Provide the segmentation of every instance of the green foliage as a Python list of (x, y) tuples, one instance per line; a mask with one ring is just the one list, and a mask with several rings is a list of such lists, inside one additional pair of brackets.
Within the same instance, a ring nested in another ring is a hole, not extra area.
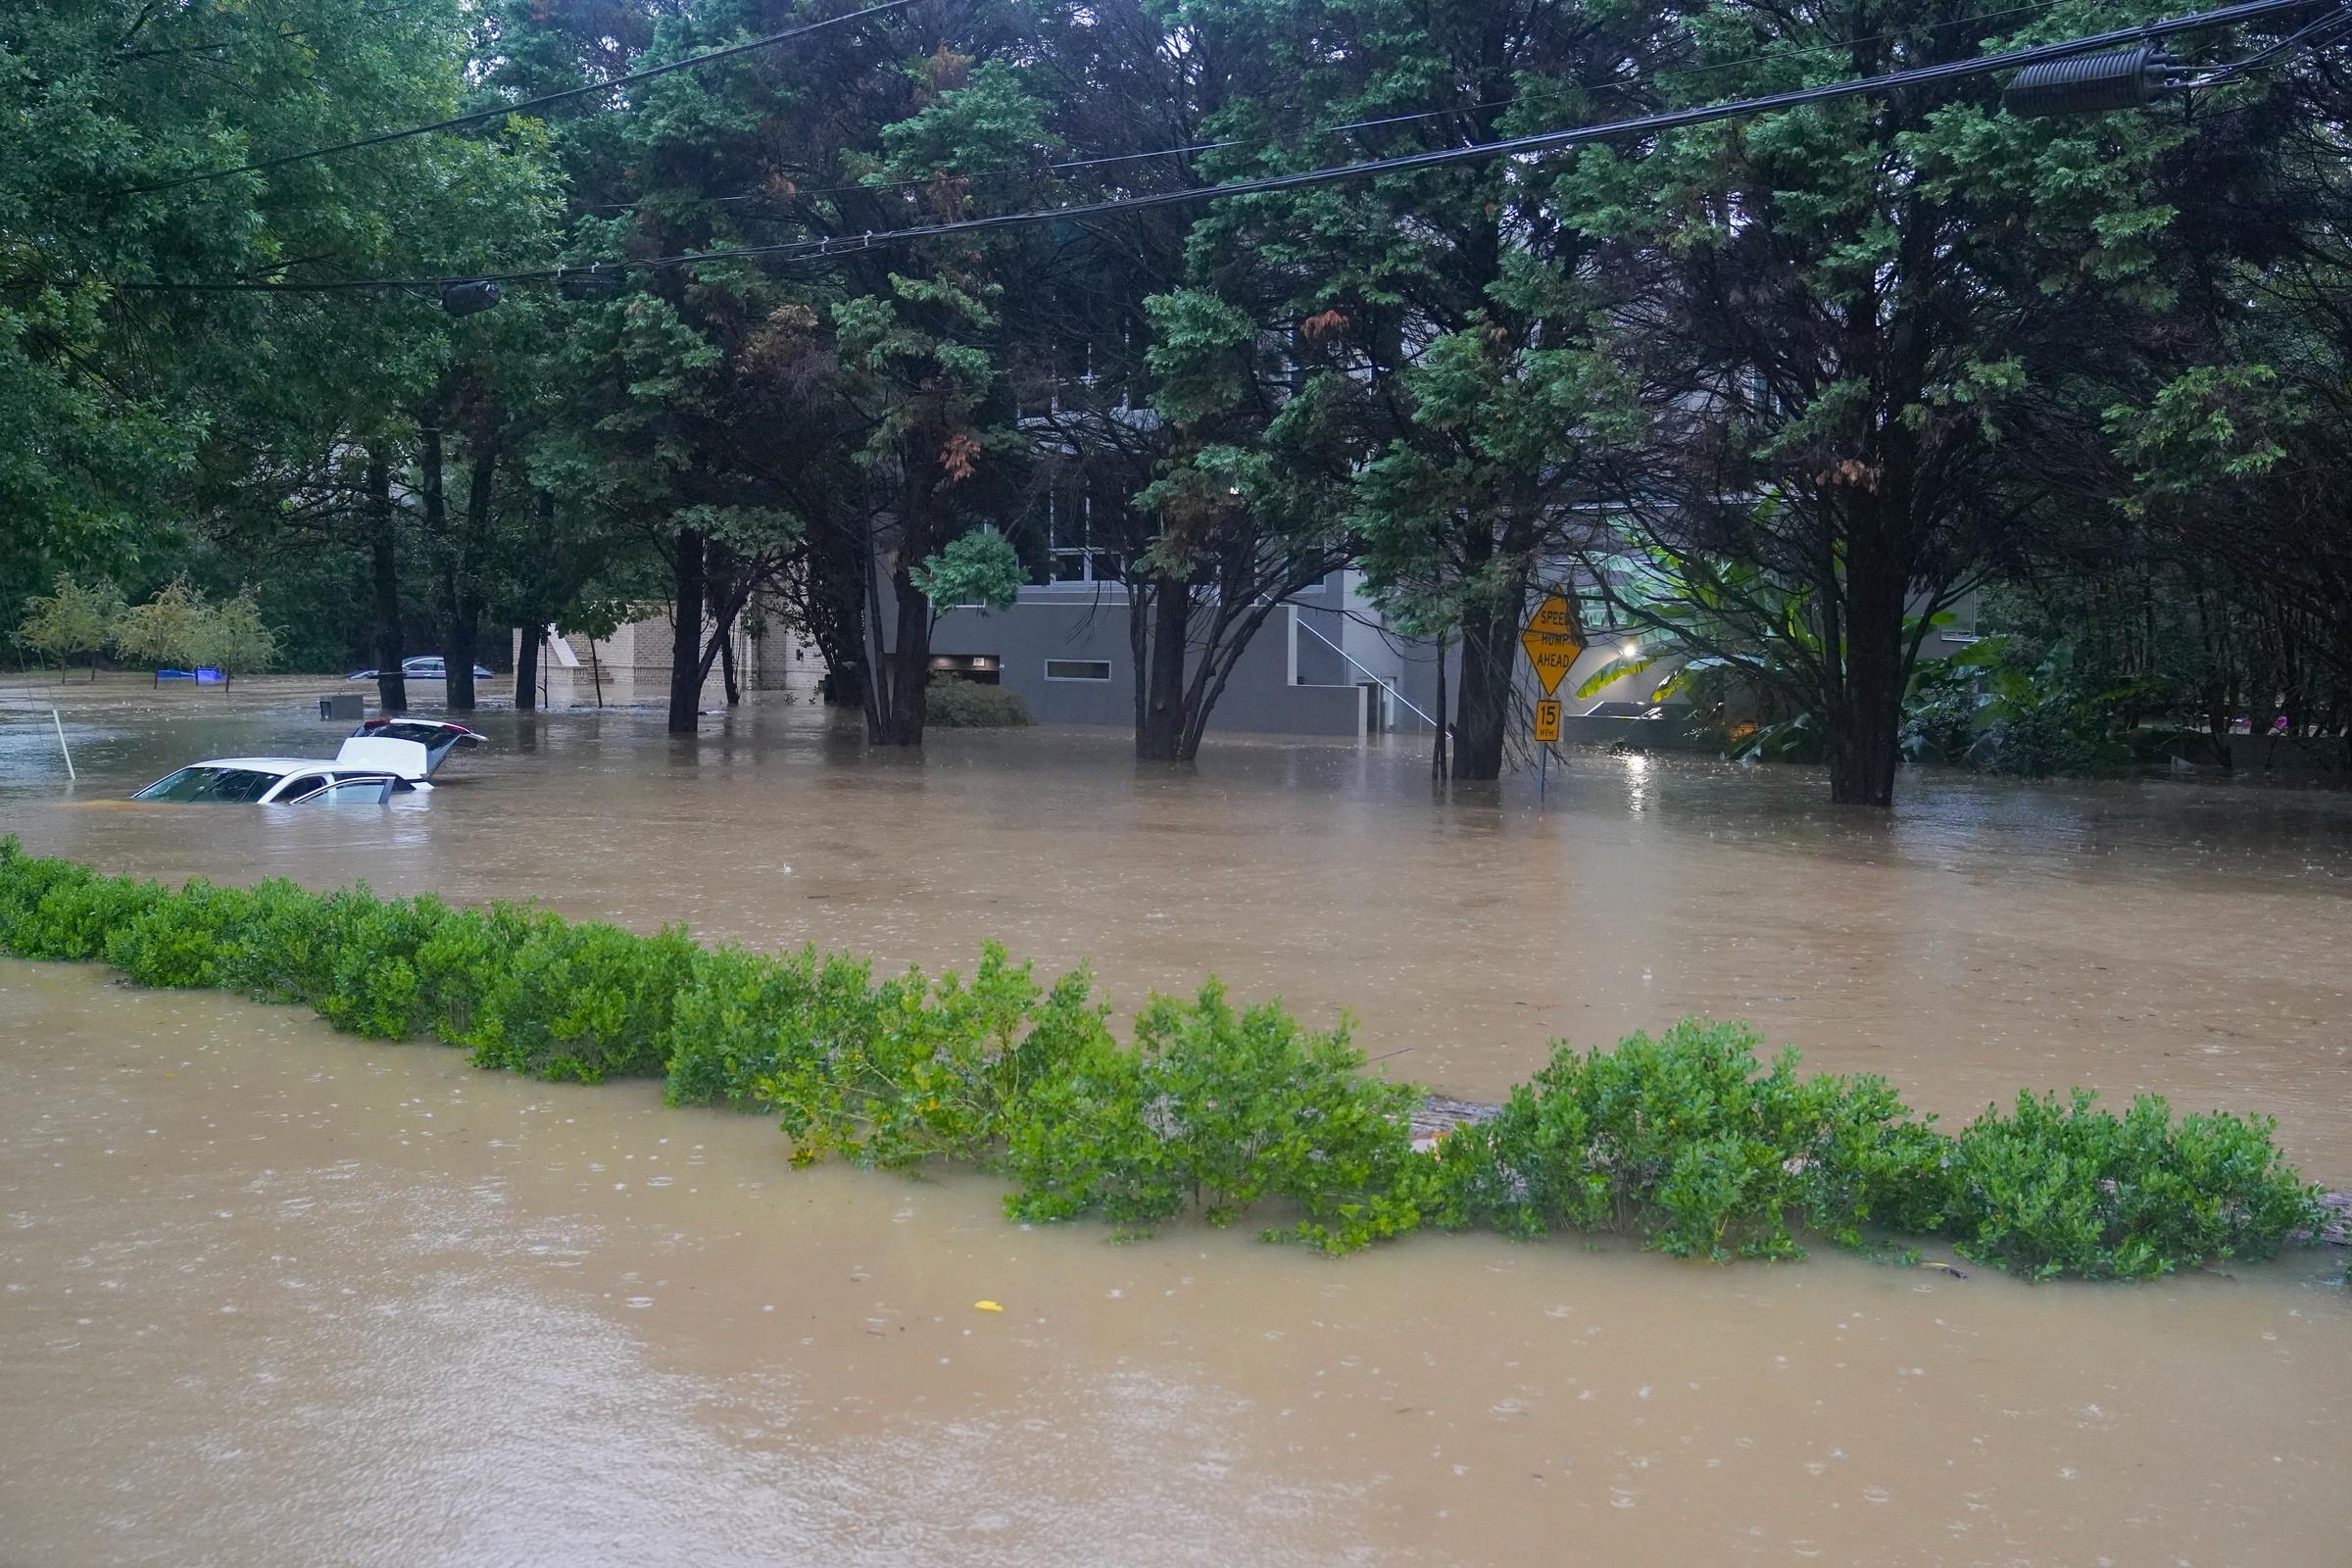
[(567, 923), (553, 918), (534, 922), (525, 937), (504, 954), (498, 970), (477, 981), (471, 1025), (458, 1039), (472, 1050), (474, 1063), (551, 1079), (598, 1082), (612, 1075), (660, 1075), (674, 999), (690, 975), (693, 945), (678, 927), (648, 938), (600, 922)]
[(220, 669), (226, 676), (267, 670), (277, 657), (278, 635), (264, 622), (254, 589), (248, 585), (230, 598), (211, 604), (199, 630), (195, 651), (195, 662)]
[(811, 1059), (828, 1059), (876, 1032), (883, 1001), (871, 983), (868, 963), (843, 955), (819, 956), (813, 946), (778, 958), (726, 946), (694, 954), (687, 988), (680, 993), (672, 1012), (664, 1096), (673, 1104), (709, 1103), (721, 1099), (741, 1105), (765, 1107), (759, 1084), (785, 1075)]
[(926, 696), (926, 720), (929, 725), (947, 728), (1016, 727), (1029, 725), (1033, 720), (1017, 693), (945, 674), (931, 679)]
[(2321, 1220), (2315, 1197), (2276, 1149), (2271, 1122), (2220, 1114), (2172, 1120), (2163, 1101), (2143, 1097), (2120, 1119), (2075, 1098), (2022, 1096), (2011, 1117), (1989, 1111), (1953, 1140), (1912, 1113), (1877, 1076), (1799, 1075), (1793, 1051), (1759, 1069), (1752, 1029), (1695, 1020), (1582, 1054), (1565, 1047), (1490, 1120), (1455, 1127), (1433, 1158), (1413, 1150), (1410, 1120), (1421, 1091), (1365, 1075), (1347, 1027), (1309, 1032), (1272, 1002), (1237, 1011), (1213, 979), (1189, 1003), (1155, 996), (1137, 1017), (1132, 1049), (1114, 1040), (1084, 969), (1045, 989), (991, 942), (971, 977), (908, 972), (875, 984), (865, 962), (808, 948), (781, 957), (693, 944), (676, 928), (648, 937), (517, 905), (456, 912), (428, 898), (383, 901), (361, 887), (316, 896), (280, 879), (238, 890), (195, 881), (176, 891), (24, 854), (0, 838), (0, 951), (20, 957), (109, 958), (138, 985), (218, 989), (312, 1005), (339, 1029), (386, 1040), (435, 1033), (486, 1066), (578, 1081), (662, 1073), (670, 1103), (725, 1102), (777, 1112), (801, 1165), (833, 1153), (862, 1165), (905, 1170), (945, 1159), (1002, 1169), (1016, 1183), (1005, 1210), (1027, 1222), (1095, 1216), (1131, 1238), (1195, 1209), (1216, 1226), (1267, 1210), (1266, 1239), (1298, 1239), (1336, 1254), (1431, 1224), (1532, 1238), (1559, 1228), (1617, 1231), (1678, 1256), (1795, 1257), (1800, 1225), (1853, 1248), (1883, 1236), (1946, 1234), (1964, 1253), (2041, 1277), (2146, 1278), (2214, 1258), (2264, 1256)]
[(104, 579), (85, 586), (65, 574), (58, 575), (53, 594), (29, 599), (16, 636), (23, 645), (57, 659), (62, 668), (74, 655), (90, 654), (92, 679), (96, 677), (96, 654), (110, 645), (124, 606), (121, 592)]
[(867, 1028), (842, 1030), (810, 1049), (789, 1054), (779, 1071), (756, 1080), (755, 1091), (781, 1111), (782, 1126), (795, 1142), (794, 1161), (804, 1165), (834, 1152), (857, 1163), (904, 1170), (935, 1157), (985, 1163), (1002, 1139), (1008, 1106), (1036, 1083), (1050, 1080), (1102, 1030), (1102, 1010), (1090, 998), (1091, 982), (1083, 972), (1065, 977), (1043, 1003), (1028, 964), (1012, 965), (1001, 945), (988, 942), (970, 983), (952, 971), (928, 985), (914, 969), (877, 988)]
[(1095, 1212), (1129, 1234), (1146, 1231), (1194, 1203), (1212, 1224), (1224, 1225), (1267, 1200), (1282, 1202), (1300, 1216), (1283, 1233), (1340, 1252), (1417, 1228), (1428, 1184), (1428, 1162), (1412, 1151), (1409, 1112), (1420, 1097), (1411, 1087), (1361, 1077), (1362, 1056), (1349, 1043), (1347, 1023), (1328, 1033), (1307, 1032), (1274, 1003), (1236, 1013), (1218, 983), (1209, 981), (1191, 1004), (1155, 996), (1137, 1018), (1135, 1051), (1119, 1052), (1104, 1039), (1083, 1040), (1067, 1058), (1067, 1070), (1041, 1081), (1009, 1109), (1006, 1168), (1022, 1185), (1005, 1205), (1016, 1218), (1051, 1221)]
[(181, 577), (164, 586), (147, 602), (124, 611), (118, 621), (113, 642), (125, 659), (151, 668), (195, 667), (206, 652), (212, 609), (203, 592)]
[(1926, 1125), (1913, 1119), (1880, 1078), (1797, 1075), (1793, 1051), (1760, 1073), (1753, 1053), (1761, 1038), (1745, 1025), (1683, 1020), (1658, 1039), (1637, 1033), (1612, 1050), (1578, 1054), (1563, 1045), (1532, 1084), (1517, 1089), (1494, 1119), (1457, 1128), (1441, 1145), (1451, 1227), (1483, 1223), (1525, 1238), (1562, 1227), (1633, 1234), (1663, 1252), (1706, 1258), (1801, 1256), (1791, 1226), (1801, 1218), (1852, 1243), (1881, 1208), (1900, 1207), (1906, 1219), (1921, 1218), (1907, 1176), (1933, 1148)]
[(108, 936), (170, 895), (160, 884), (100, 875), (71, 862), (23, 857), (13, 837), (0, 842), (0, 948), (19, 957), (86, 961), (103, 956)]
[(2091, 1094), (2078, 1089), (2064, 1104), (2053, 1095), (2021, 1094), (2011, 1116), (1990, 1107), (1952, 1142), (1944, 1174), (1946, 1217), (1964, 1254), (2039, 1279), (2068, 1272), (2093, 1278), (2146, 1279), (2213, 1259), (2269, 1257), (2291, 1233), (2317, 1227), (2316, 1189), (2304, 1185), (2271, 1141), (2275, 1125), (2269, 1118), (2191, 1114), (2175, 1123), (2162, 1098), (2140, 1095), (2122, 1118), (2094, 1107)]
[(945, 547), (911, 569), (912, 581), (932, 604), (934, 616), (947, 610), (967, 607), (1001, 610), (1011, 607), (1027, 574), (1017, 552), (1004, 535), (992, 529), (975, 529), (953, 538)]

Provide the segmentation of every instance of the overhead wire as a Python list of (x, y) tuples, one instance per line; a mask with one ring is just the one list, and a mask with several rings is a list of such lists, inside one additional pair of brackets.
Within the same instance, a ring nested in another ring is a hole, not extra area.
[(1069, 221), (1544, 152), (1627, 136), (1645, 136), (1705, 123), (1921, 85), (1968, 79), (2045, 61), (2313, 9), (2326, 0), (2243, 0), (2237, 4), (2101, 33), (1956, 61), (1737, 100), (1283, 174), (840, 237), (687, 253), (439, 277), (121, 284), (125, 289), (202, 292), (324, 292), (367, 288), (430, 287), (462, 281), (526, 282), (551, 281), (751, 259), (793, 261), (835, 259), (883, 245), (1052, 221)]
[[(1632, 93), (1664, 80), (1714, 74), (1745, 66), (1838, 52), (1922, 29), (1902, 28), (1689, 66), (1654, 70), (1635, 78), (1564, 83), (1586, 92), (1611, 91)], [(1249, 145), (1247, 138), (1232, 137), (1147, 150), (1003, 168), (953, 172), (949, 177), (966, 182), (1183, 156)], [(1306, 138), (1475, 113), (1518, 103), (1522, 94), (1311, 127), (1300, 132)], [(794, 188), (789, 198), (910, 189), (935, 183), (928, 177)], [(1926, 31), (1975, 24), (2054, 10), (2066, 0), (2033, 0), (2029, 3), (1924, 26)], [(719, 205), (778, 199), (771, 192), (750, 192), (697, 199), (704, 205)], [(590, 211), (627, 211), (653, 198), (650, 194), (631, 201), (595, 204)]]
[(296, 164), (498, 120), (587, 95), (607, 93), (620, 87), (767, 48), (847, 23), (905, 9), (918, 0), (879, 0), (874, 4), (807, 24), (583, 85), (410, 127), (380, 132), (346, 142), (194, 172), (166, 180), (119, 188), (101, 194), (113, 196), (153, 193), (251, 172), (263, 172)]

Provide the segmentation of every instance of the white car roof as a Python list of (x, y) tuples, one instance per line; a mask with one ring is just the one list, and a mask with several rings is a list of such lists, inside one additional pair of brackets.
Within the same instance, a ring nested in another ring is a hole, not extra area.
[(206, 760), (184, 765), (190, 767), (224, 768), (266, 773), (281, 777), (307, 770), (333, 770), (351, 766), (330, 760), (265, 757), (241, 757)]

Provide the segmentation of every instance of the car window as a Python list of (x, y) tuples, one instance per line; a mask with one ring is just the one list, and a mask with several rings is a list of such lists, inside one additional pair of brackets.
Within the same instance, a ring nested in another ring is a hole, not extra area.
[(321, 774), (305, 774), (288, 782), (274, 798), (273, 804), (290, 804), (301, 800), (325, 786), (328, 780)]
[(369, 780), (351, 780), (338, 782), (311, 799), (318, 804), (334, 805), (382, 805), (389, 794), (389, 782), (381, 778)]
[(191, 802), (247, 803), (257, 802), (276, 780), (275, 775), (248, 770), (199, 765), (184, 768), (136, 793), (132, 799), (183, 803)]

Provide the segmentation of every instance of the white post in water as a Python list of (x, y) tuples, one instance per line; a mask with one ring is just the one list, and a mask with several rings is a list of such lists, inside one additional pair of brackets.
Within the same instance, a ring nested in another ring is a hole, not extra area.
[(57, 709), (53, 708), (52, 716), (63, 757), (68, 769), (70, 782), (77, 782), (77, 775), (73, 764), (62, 724), (62, 718)]

